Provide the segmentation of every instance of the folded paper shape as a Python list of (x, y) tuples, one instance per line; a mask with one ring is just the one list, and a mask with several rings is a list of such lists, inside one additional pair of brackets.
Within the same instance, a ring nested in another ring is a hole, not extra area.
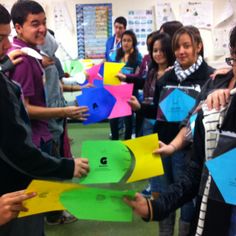
[(87, 141), (83, 142), (82, 147), (82, 152), (81, 156), (85, 157), (89, 159), (90, 172), (86, 177), (82, 177), (79, 183), (84, 184), (112, 183), (119, 183), (131, 167), (131, 158), (130, 153), (126, 146), (120, 141), (108, 141)]
[(89, 124), (98, 122), (108, 118), (111, 112), (116, 101), (116, 100), (113, 95), (112, 95), (105, 89), (101, 87), (102, 88), (94, 88), (83, 90), (83, 91), (82, 95), (76, 97), (77, 103), (81, 106), (88, 106), (89, 110), (89, 115), (86, 121), (83, 122), (83, 124)]
[(104, 85), (118, 85), (122, 83), (120, 81), (116, 76), (121, 70), (125, 64), (125, 63), (106, 62), (104, 64)]
[(62, 182), (47, 181), (41, 180), (33, 180), (28, 187), (27, 186), (26, 192), (36, 192), (37, 194), (38, 195), (33, 198), (29, 199), (28, 200), (24, 202), (25, 207), (29, 209), (27, 212), (20, 212), (19, 217), (21, 217), (47, 212), (59, 210), (64, 210), (65, 208), (61, 203), (59, 200), (59, 197), (62, 192), (71, 189), (79, 188), (83, 188), (85, 187), (77, 184)]
[(80, 219), (91, 220), (107, 221), (122, 222), (128, 222), (132, 221), (132, 209), (123, 201), (124, 195), (129, 197), (134, 198), (135, 192), (133, 191), (123, 191), (95, 188), (86, 188), (82, 189), (76, 189), (61, 193), (60, 200), (64, 206), (69, 212), (75, 216)]
[(235, 170), (236, 162), (236, 148), (233, 149), (213, 159), (206, 162), (206, 165), (223, 197), (226, 203), (236, 205), (236, 174)]
[(154, 150), (158, 147), (158, 138), (157, 134), (153, 134), (149, 135), (133, 139), (124, 141), (123, 142), (132, 152), (134, 156), (135, 160), (135, 163), (133, 171), (127, 182), (132, 182), (145, 179), (156, 176), (165, 174), (164, 173), (164, 172), (160, 155), (156, 155), (152, 154)]
[[(159, 101), (159, 106), (157, 116), (157, 120), (160, 120), (170, 122), (179, 122), (183, 121), (194, 106), (196, 101), (195, 98), (196, 91), (194, 89), (188, 90), (189, 93), (186, 93), (186, 91), (178, 88), (165, 88), (165, 86), (162, 90)], [(190, 96), (190, 91), (192, 91), (194, 95), (195, 96)]]
[(128, 116), (132, 114), (131, 106), (128, 103), (132, 95), (133, 89), (133, 84), (121, 84), (123, 85), (109, 86), (105, 86), (105, 89), (109, 91), (116, 99), (116, 102), (113, 108), (111, 113), (108, 118), (110, 119), (115, 118), (121, 117)]

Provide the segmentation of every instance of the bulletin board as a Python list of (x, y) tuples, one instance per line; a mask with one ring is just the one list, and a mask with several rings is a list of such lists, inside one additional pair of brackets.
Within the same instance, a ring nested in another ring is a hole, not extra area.
[(105, 48), (106, 42), (108, 38), (112, 35), (112, 4), (76, 4), (76, 22), (77, 34), (78, 56), (81, 59), (100, 59), (104, 58)]
[(149, 10), (129, 10), (127, 19), (128, 21), (128, 27), (126, 28), (133, 30), (133, 31), (136, 35), (138, 43), (138, 47), (139, 51), (145, 51), (147, 46), (146, 45), (146, 41), (147, 37), (150, 33), (154, 31), (154, 13), (152, 9), (147, 9)]

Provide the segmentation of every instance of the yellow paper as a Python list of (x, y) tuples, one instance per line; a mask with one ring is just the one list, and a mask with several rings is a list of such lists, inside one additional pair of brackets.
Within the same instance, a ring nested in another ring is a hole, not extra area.
[(165, 174), (164, 173), (164, 172), (160, 155), (155, 155), (151, 153), (158, 147), (158, 138), (157, 134), (153, 134), (149, 135), (125, 141), (123, 141), (126, 146), (133, 152), (135, 159), (135, 165), (132, 173), (127, 182), (132, 182), (145, 179), (156, 176)]
[(48, 181), (38, 180), (33, 180), (30, 184), (26, 190), (26, 192), (36, 192), (37, 196), (24, 202), (24, 206), (29, 210), (26, 212), (20, 212), (19, 216), (17, 217), (22, 217), (36, 214), (46, 212), (58, 210), (63, 210), (66, 208), (60, 203), (59, 198), (61, 193), (67, 190), (80, 188), (84, 188), (83, 186), (78, 184)]
[(106, 62), (104, 64), (104, 84), (107, 85), (118, 85), (122, 83), (120, 81), (116, 76), (120, 71), (125, 64), (125, 63)]

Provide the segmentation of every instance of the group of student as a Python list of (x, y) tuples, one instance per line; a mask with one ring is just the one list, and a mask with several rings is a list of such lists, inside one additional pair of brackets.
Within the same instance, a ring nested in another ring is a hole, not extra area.
[[(236, 98), (229, 92), (235, 87), (236, 77), (236, 26), (232, 30), (230, 36), (230, 49), (231, 57), (227, 59), (227, 63), (233, 68), (228, 71), (218, 75), (213, 79), (209, 76), (215, 71), (204, 60), (202, 39), (199, 30), (193, 26), (184, 26), (178, 21), (164, 23), (160, 30), (149, 35), (147, 42), (149, 54), (143, 58), (137, 49), (137, 40), (135, 34), (126, 28), (127, 23), (124, 17), (119, 17), (114, 21), (115, 35), (108, 39), (106, 47), (106, 61), (125, 62), (125, 67), (117, 76), (123, 81), (134, 84), (134, 90), (133, 95), (129, 103), (136, 116), (136, 136), (144, 135), (143, 124), (146, 119), (154, 120), (152, 132), (157, 132), (160, 140), (158, 149), (153, 152), (162, 156), (165, 175), (150, 180), (152, 196), (150, 200), (137, 192), (135, 199), (125, 199), (126, 203), (132, 207), (135, 212), (147, 221), (155, 220), (160, 222), (159, 227), (159, 236), (170, 236), (174, 234), (175, 210), (181, 206), (181, 212), (179, 226), (179, 235), (183, 236), (188, 235), (235, 235), (236, 223), (233, 219), (236, 215), (236, 208), (221, 201), (215, 200), (214, 192), (208, 190), (216, 188), (210, 174), (204, 166), (205, 161), (213, 158), (220, 143), (222, 131), (236, 132), (235, 116)], [(53, 62), (46, 63), (46, 79), (58, 73), (54, 60), (55, 44), (44, 45), (54, 41), (47, 31), (45, 12), (39, 3), (29, 0), (17, 2), (13, 5), (10, 16), (6, 9), (0, 4), (0, 107), (1, 111), (0, 122), (0, 173), (1, 183), (0, 196), (0, 235), (44, 235), (44, 215), (37, 215), (13, 220), (21, 210), (26, 210), (22, 203), (26, 199), (34, 197), (36, 193), (25, 194), (23, 190), (33, 178), (50, 179), (68, 179), (88, 174), (89, 170), (89, 164), (86, 158), (71, 159), (62, 157), (58, 149), (61, 140), (54, 128), (47, 123), (50, 118), (63, 123), (63, 119), (67, 117), (79, 119), (86, 119), (87, 107), (56, 105), (59, 101), (63, 101), (60, 94), (59, 86), (48, 95), (59, 95), (51, 98), (46, 94), (43, 82), (44, 70), (39, 61), (27, 55), (20, 50), (23, 47), (30, 47), (37, 51), (40, 44), (40, 49), (53, 58)], [(162, 91), (168, 87), (177, 87), (196, 88), (199, 93), (196, 99), (196, 104), (185, 120), (177, 122), (170, 122), (166, 120), (156, 120)], [(111, 127), (112, 139), (119, 139), (119, 119), (112, 119), (110, 123)], [(133, 117), (125, 117), (125, 139), (131, 138)], [(11, 46), (9, 39), (11, 18), (17, 34)], [(48, 216), (57, 221), (65, 218), (64, 212), (55, 212)], [(189, 120), (193, 114), (197, 114), (194, 131), (191, 132)], [(231, 147), (235, 147), (236, 139), (232, 138)], [(140, 97), (139, 90), (143, 90), (143, 98)], [(47, 86), (52, 89), (55, 81)]]
[[(233, 206), (215, 200), (215, 195), (206, 193), (208, 188), (215, 189), (214, 182), (204, 166), (205, 161), (215, 157), (221, 130), (235, 132), (234, 109), (235, 96), (230, 96), (230, 92), (235, 86), (236, 76), (235, 72), (236, 50), (236, 26), (232, 30), (230, 36), (230, 49), (231, 57), (225, 61), (233, 68), (220, 73), (216, 72), (216, 77), (212, 76), (215, 70), (204, 61), (204, 51), (203, 42), (199, 30), (193, 26), (184, 26), (178, 21), (164, 23), (160, 30), (149, 35), (147, 42), (149, 54), (145, 56), (144, 68), (141, 63), (129, 74), (126, 69), (117, 75), (120, 80), (134, 85), (134, 95), (129, 102), (136, 117), (136, 137), (145, 134), (143, 127), (143, 120), (148, 119), (155, 120), (151, 132), (157, 132), (160, 141), (159, 146), (153, 153), (161, 155), (165, 172), (163, 176), (155, 177), (150, 180), (151, 194), (151, 200), (138, 193), (135, 200), (125, 200), (134, 210), (138, 214), (146, 220), (159, 220), (159, 236), (170, 236), (174, 235), (175, 210), (181, 206), (179, 226), (179, 235), (235, 235), (235, 211)], [(189, 88), (194, 88), (197, 93), (195, 106), (186, 118), (178, 122), (171, 122), (167, 120), (156, 120), (157, 115), (160, 111), (160, 106), (162, 91), (168, 87)], [(130, 32), (123, 23), (124, 32), (120, 37), (120, 48), (115, 50), (116, 57), (111, 58), (115, 51), (111, 50), (110, 57), (106, 60), (126, 62), (125, 67), (130, 67), (130, 61), (135, 61), (132, 56), (136, 54), (136, 62), (140, 61), (138, 52), (135, 53), (136, 39), (133, 35), (128, 36)], [(111, 124), (111, 132), (116, 134), (111, 139), (119, 139), (118, 127), (118, 120), (116, 123), (115, 132)], [(197, 114), (194, 131), (190, 127), (190, 117)], [(135, 92), (139, 89), (143, 90), (143, 96), (142, 100)], [(236, 139), (232, 138), (232, 147), (236, 146)], [(117, 57), (118, 51), (123, 53), (121, 59)], [(130, 47), (127, 47), (127, 37), (130, 39)], [(130, 132), (128, 138), (131, 138), (132, 128), (129, 128)], [(201, 186), (201, 192), (198, 196), (199, 186)], [(224, 107), (223, 111), (219, 111), (220, 107)], [(201, 181), (202, 169), (204, 177)], [(120, 23), (125, 22), (122, 17)], [(220, 133), (215, 136), (214, 131)]]

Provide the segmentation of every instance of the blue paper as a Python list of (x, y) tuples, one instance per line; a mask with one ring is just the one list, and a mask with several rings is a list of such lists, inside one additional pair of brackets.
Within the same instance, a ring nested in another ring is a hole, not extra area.
[(188, 112), (192, 109), (195, 104), (195, 99), (188, 95), (184, 92), (179, 89), (174, 89), (167, 97), (160, 102), (159, 106), (161, 109), (168, 122), (180, 122), (186, 118), (188, 114)]
[(102, 63), (99, 70), (98, 74), (103, 78), (104, 76), (104, 63)]
[(236, 205), (236, 170), (235, 172), (236, 166), (236, 148), (233, 149), (217, 157), (216, 158), (206, 162), (206, 165), (214, 180), (226, 203)]
[(116, 101), (116, 100), (113, 95), (110, 94), (106, 89), (102, 88), (88, 88), (90, 89), (83, 90), (83, 91), (82, 95), (76, 97), (77, 103), (81, 106), (88, 106), (89, 112), (89, 116), (86, 121), (83, 122), (83, 124), (89, 124), (98, 122), (103, 120), (107, 118), (110, 114)]
[(101, 80), (95, 79), (93, 83), (96, 88), (103, 87), (104, 87), (103, 82), (103, 80)]
[(192, 115), (189, 120), (190, 124), (191, 132), (192, 132), (192, 136), (194, 136), (195, 124), (195, 123), (198, 113), (196, 113)]

